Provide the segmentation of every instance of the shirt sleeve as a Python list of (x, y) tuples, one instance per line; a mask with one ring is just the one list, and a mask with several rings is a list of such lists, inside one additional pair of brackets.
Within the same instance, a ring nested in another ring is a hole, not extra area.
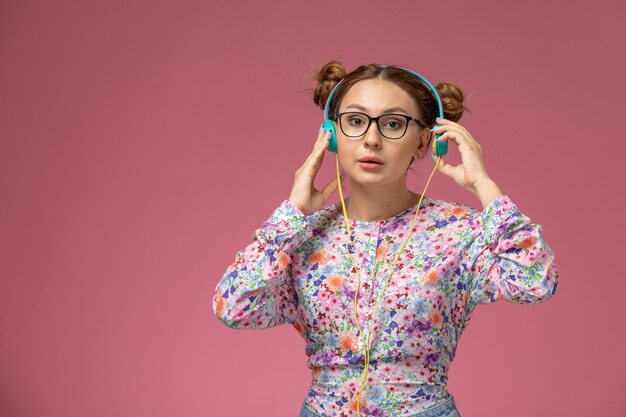
[(520, 213), (509, 197), (505, 195), (496, 199), (474, 218), (472, 226), (478, 233), (466, 252), (463, 261), (465, 272), (469, 274), (468, 284), (469, 298), (472, 310), (477, 304), (485, 304), (500, 300), (521, 304), (536, 304), (549, 299), (556, 291), (558, 284), (558, 276), (553, 252), (541, 237), (542, 226), (531, 223), (529, 218)]
[(213, 310), (218, 318), (229, 327), (241, 329), (263, 329), (286, 323), (292, 323), (296, 321), (297, 298), (291, 275), (291, 253), (305, 240), (311, 235), (309, 224), (299, 208), (286, 199), (253, 235), (253, 242), (236, 254), (234, 262), (229, 266), (217, 285), (213, 299)]

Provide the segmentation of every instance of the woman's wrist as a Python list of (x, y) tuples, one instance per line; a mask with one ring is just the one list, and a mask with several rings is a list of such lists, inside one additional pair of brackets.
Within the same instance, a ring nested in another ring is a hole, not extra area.
[(483, 209), (490, 205), (494, 200), (504, 195), (496, 183), (489, 177), (486, 177), (477, 181), (474, 186), (476, 196), (478, 197), (483, 207)]
[(285, 201), (288, 201), (293, 207), (295, 209), (301, 214), (305, 216), (308, 215), (304, 210), (302, 205), (295, 202), (292, 198), (289, 198)]
[(310, 213), (307, 212), (305, 208), (305, 205), (298, 202), (290, 196), (288, 199), (289, 202), (295, 207), (304, 215), (306, 216), (310, 214)]

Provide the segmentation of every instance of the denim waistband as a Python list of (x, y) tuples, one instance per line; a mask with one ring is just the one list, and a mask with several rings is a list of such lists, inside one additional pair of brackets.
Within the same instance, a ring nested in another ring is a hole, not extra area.
[[(408, 414), (400, 417), (461, 417), (455, 405), (454, 397), (451, 395), (445, 400), (427, 409), (417, 413)], [(305, 399), (300, 412), (299, 417), (325, 417), (311, 410)], [(366, 417), (364, 414), (362, 417)]]

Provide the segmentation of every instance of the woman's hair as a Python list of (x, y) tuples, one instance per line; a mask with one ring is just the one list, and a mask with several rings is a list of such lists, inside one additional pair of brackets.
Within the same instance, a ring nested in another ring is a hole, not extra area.
[[(329, 117), (335, 121), (339, 105), (347, 92), (357, 82), (370, 79), (378, 79), (388, 81), (397, 85), (409, 94), (415, 101), (422, 120), (429, 127), (434, 126), (439, 115), (436, 98), (428, 86), (417, 77), (403, 69), (397, 67), (374, 64), (363, 65), (348, 74), (342, 64), (337, 61), (330, 61), (321, 68), (315, 77), (318, 84), (313, 93), (313, 100), (321, 109), (325, 109), (326, 102), (331, 92), (338, 83), (343, 80), (335, 92), (329, 106)], [(435, 86), (441, 100), (444, 118), (455, 122), (460, 120), (466, 108), (462, 105), (465, 96), (461, 89), (453, 83), (443, 82)]]

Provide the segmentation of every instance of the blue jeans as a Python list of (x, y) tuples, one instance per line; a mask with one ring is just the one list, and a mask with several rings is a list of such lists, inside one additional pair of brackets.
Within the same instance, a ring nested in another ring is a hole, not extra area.
[[(451, 394), (449, 398), (437, 405), (421, 412), (404, 416), (405, 417), (461, 417), (455, 405), (454, 399)], [(304, 401), (300, 412), (299, 417), (324, 417), (312, 411)]]

